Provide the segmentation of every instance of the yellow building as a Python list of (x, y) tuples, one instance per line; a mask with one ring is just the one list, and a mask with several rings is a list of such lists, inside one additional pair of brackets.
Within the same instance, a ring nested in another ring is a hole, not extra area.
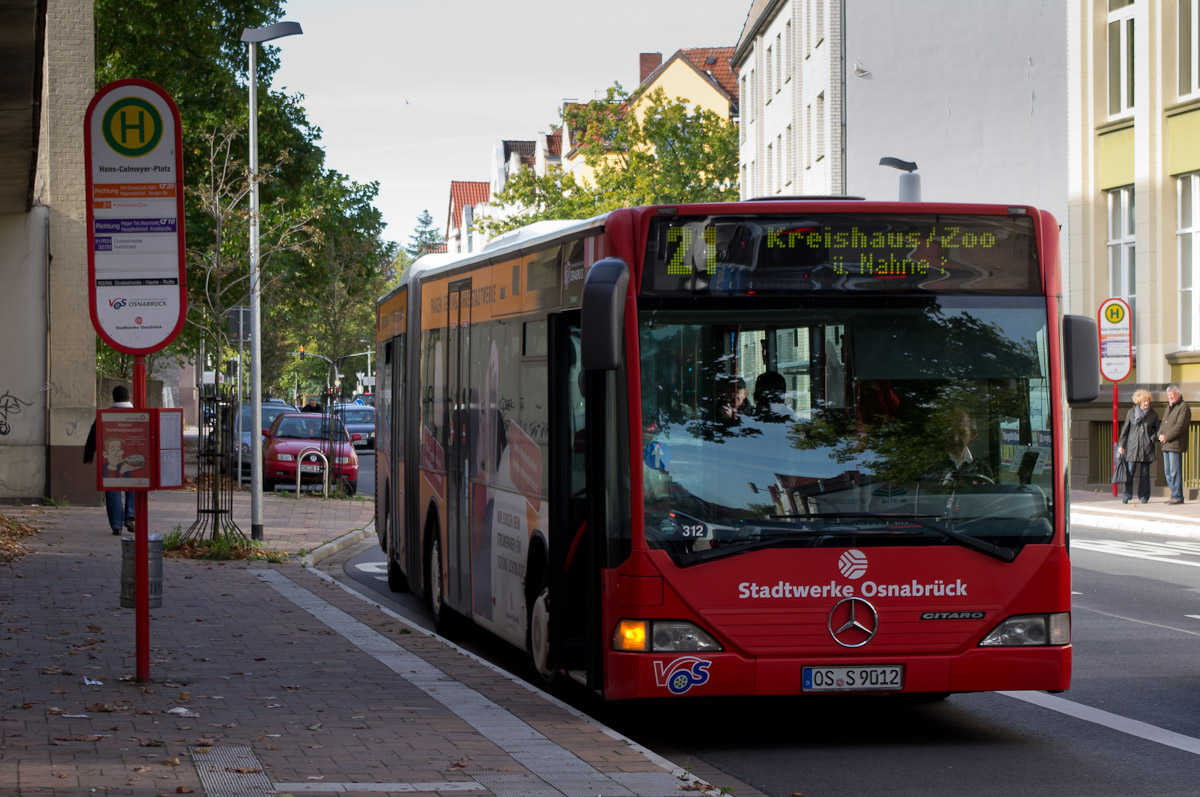
[[(641, 122), (647, 102), (646, 97), (661, 88), (669, 101), (680, 97), (694, 108), (712, 111), (727, 119), (736, 120), (738, 113), (738, 92), (737, 73), (730, 64), (734, 47), (680, 48), (664, 64), (661, 53), (641, 53), (639, 57), (639, 86), (629, 107)], [(578, 181), (584, 184), (592, 184), (593, 169), (585, 163), (583, 155), (578, 148), (580, 131), (571, 129), (565, 122), (561, 130), (564, 142), (569, 142), (569, 147), (564, 147), (562, 165), (564, 172), (573, 173)], [(564, 108), (564, 118), (567, 118), (568, 103)]]
[[(1107, 297), (1123, 297), (1133, 309), (1133, 373), (1119, 384), (1120, 418), (1124, 418), (1133, 389), (1148, 388), (1160, 413), (1166, 404), (1163, 390), (1175, 383), (1194, 407), (1200, 406), (1200, 57), (1200, 0), (1071, 0), (1068, 11), (1069, 53), (1070, 312), (1093, 316)], [(1112, 382), (1105, 382), (1097, 403), (1072, 408), (1072, 479), (1076, 483), (1107, 483), (1112, 453)], [(1184, 461), (1184, 481), (1192, 498), (1200, 484), (1200, 439), (1193, 430), (1193, 442)], [(1156, 488), (1164, 489), (1160, 462)]]

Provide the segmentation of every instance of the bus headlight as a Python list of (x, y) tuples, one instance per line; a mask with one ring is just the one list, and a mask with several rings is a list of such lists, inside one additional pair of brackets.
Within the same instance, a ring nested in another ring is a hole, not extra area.
[(623, 620), (618, 623), (612, 638), (613, 649), (620, 651), (640, 652), (719, 651), (723, 648), (707, 633), (692, 623), (683, 621), (648, 620)]
[(995, 628), (980, 642), (980, 646), (1032, 646), (1065, 645), (1070, 643), (1070, 613), (1056, 613), (1047, 615), (1026, 615), (1009, 618)]

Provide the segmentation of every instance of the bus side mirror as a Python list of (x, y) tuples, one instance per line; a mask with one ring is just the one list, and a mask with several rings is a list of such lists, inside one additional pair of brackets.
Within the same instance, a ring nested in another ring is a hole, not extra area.
[(612, 370), (618, 367), (622, 359), (622, 335), (624, 323), (624, 305), (629, 279), (629, 269), (623, 260), (616, 258), (606, 258), (593, 264), (586, 275), (582, 298), (581, 331), (581, 363), (585, 370)]
[(1090, 317), (1074, 315), (1065, 315), (1063, 321), (1063, 357), (1068, 403), (1093, 401), (1098, 397), (1100, 377), (1099, 368), (1099, 340), (1096, 322)]

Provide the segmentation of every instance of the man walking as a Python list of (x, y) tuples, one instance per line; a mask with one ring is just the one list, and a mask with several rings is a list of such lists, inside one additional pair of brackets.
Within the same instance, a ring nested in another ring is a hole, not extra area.
[(1186, 452), (1188, 447), (1188, 435), (1191, 418), (1190, 406), (1183, 399), (1177, 386), (1171, 384), (1166, 391), (1168, 403), (1160, 428), (1159, 440), (1162, 445), (1165, 476), (1171, 492), (1171, 497), (1168, 504), (1184, 504), (1182, 492), (1182, 453)]

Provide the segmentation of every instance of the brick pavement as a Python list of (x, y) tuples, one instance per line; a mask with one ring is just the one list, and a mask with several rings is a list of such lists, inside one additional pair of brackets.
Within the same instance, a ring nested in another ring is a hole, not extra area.
[[(210, 797), (270, 794), (674, 794), (707, 786), (524, 684), (481, 664), (439, 638), (426, 636), (299, 563), (207, 562), (166, 558), (163, 564), (163, 607), (151, 610), (150, 683), (136, 684), (134, 611), (119, 608), (120, 540), (108, 532), (101, 506), (56, 508), (0, 507), (0, 512), (43, 529), (25, 541), (35, 552), (0, 569), (0, 795), (119, 795), (206, 794)], [(264, 499), (265, 546), (294, 554), (331, 540), (368, 535), (372, 503), (266, 495)], [(195, 493), (153, 493), (150, 504), (151, 530), (166, 531), (195, 519)]]

